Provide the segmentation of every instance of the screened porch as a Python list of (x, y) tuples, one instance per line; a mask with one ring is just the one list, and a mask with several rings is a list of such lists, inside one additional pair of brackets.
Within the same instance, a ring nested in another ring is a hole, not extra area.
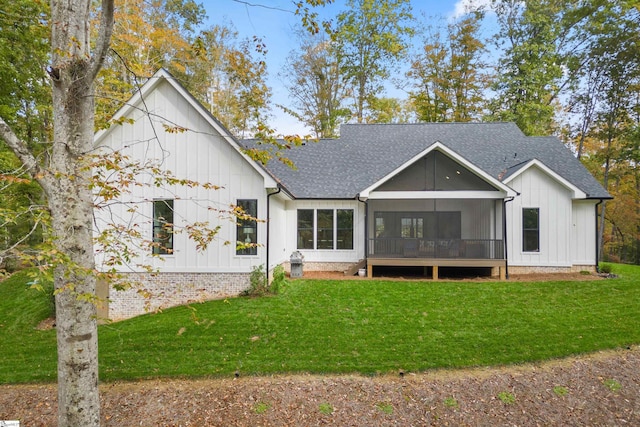
[(368, 204), (367, 257), (370, 277), (374, 266), (417, 266), (434, 267), (433, 276), (437, 278), (437, 266), (480, 267), (495, 267), (500, 268), (506, 266), (503, 221), (503, 199), (446, 199), (400, 200), (389, 199), (387, 200), (370, 200)]

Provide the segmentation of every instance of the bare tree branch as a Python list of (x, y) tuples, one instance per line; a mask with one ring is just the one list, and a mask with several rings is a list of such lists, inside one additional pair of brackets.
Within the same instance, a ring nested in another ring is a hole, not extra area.
[(96, 77), (103, 64), (109, 50), (111, 38), (113, 32), (114, 12), (114, 0), (102, 0), (101, 17), (99, 31), (96, 46), (95, 54), (92, 60), (93, 62), (91, 67), (89, 76), (91, 81), (95, 80)]
[(34, 155), (30, 151), (26, 143), (17, 136), (6, 122), (0, 116), (0, 138), (3, 139), (20, 160), (23, 164), (27, 171), (39, 181), (41, 185), (44, 185), (40, 178), (42, 174), (42, 170), (39, 165)]

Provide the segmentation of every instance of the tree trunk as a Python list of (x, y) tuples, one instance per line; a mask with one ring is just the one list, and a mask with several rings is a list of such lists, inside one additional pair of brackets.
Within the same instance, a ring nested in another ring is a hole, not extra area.
[(91, 56), (89, 23), (92, 0), (51, 0), (51, 37), (52, 63), (48, 70), (52, 80), (54, 134), (48, 167), (40, 180), (46, 193), (51, 216), (52, 230), (55, 248), (63, 255), (55, 267), (54, 276), (58, 361), (58, 427), (100, 426), (100, 407), (98, 385), (98, 350), (96, 292), (92, 222), (93, 214), (93, 199), (90, 187), (92, 170), (88, 167), (87, 156), (92, 153), (94, 129), (94, 80), (107, 52), (113, 27), (113, 0), (101, 0), (101, 18), (95, 56)]
[[(600, 225), (598, 231), (598, 240), (597, 245), (598, 255), (598, 259), (602, 260), (603, 255), (604, 237), (604, 230), (606, 223), (606, 200), (604, 200), (601, 205), (600, 214)], [(606, 155), (604, 172), (603, 181), (603, 186), (608, 192), (609, 171), (610, 173), (611, 149), (613, 137), (610, 134), (607, 140)]]
[(58, 426), (99, 426), (100, 422), (98, 387), (98, 351), (95, 295), (96, 291), (92, 231), (93, 204), (90, 188), (90, 171), (82, 157), (91, 152), (93, 137), (94, 109), (91, 83), (87, 78), (89, 63), (85, 60), (77, 60), (60, 69), (60, 79), (53, 84), (54, 127), (54, 143), (49, 167), (50, 175), (48, 197), (55, 246), (69, 261), (58, 265), (54, 273), (58, 359)]
[(47, 69), (52, 81), (54, 137), (48, 157), (48, 164), (42, 164), (24, 140), (20, 140), (4, 120), (0, 117), (0, 136), (22, 162), (25, 169), (39, 182), (46, 194), (51, 220), (53, 244), (56, 250), (49, 253), (51, 265), (55, 267), (54, 277), (58, 358), (58, 426), (87, 427), (100, 426), (100, 414), (98, 384), (98, 357), (96, 291), (92, 229), (93, 203), (90, 187), (91, 173), (86, 157), (93, 150), (94, 117), (93, 82), (104, 61), (110, 42), (113, 26), (114, 0), (100, 0), (100, 25), (95, 42), (95, 54), (91, 56), (89, 26), (92, 0), (51, 0), (51, 64)]

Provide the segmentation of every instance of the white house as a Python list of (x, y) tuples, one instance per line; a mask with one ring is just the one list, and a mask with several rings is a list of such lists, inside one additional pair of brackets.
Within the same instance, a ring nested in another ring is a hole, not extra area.
[[(596, 205), (610, 196), (556, 137), (527, 137), (512, 123), (450, 123), (342, 125), (340, 138), (309, 143), (286, 152), (296, 166), (295, 170), (275, 160), (264, 167), (243, 154), (243, 148), (250, 148), (257, 142), (237, 140), (167, 72), (160, 69), (114, 117), (119, 124), (97, 133), (94, 141), (101, 150), (116, 151), (139, 161), (154, 164), (180, 178), (219, 185), (217, 191), (195, 186), (136, 186), (108, 208), (96, 212), (97, 231), (113, 223), (138, 230), (140, 240), (155, 241), (155, 248), (127, 245), (134, 255), (128, 264), (117, 267), (154, 296), (146, 301), (135, 289), (110, 293), (109, 316), (113, 319), (130, 317), (151, 308), (238, 294), (248, 286), (248, 276), (255, 267), (285, 265), (295, 250), (304, 255), (304, 270), (354, 271), (366, 265), (368, 276), (374, 276), (387, 267), (419, 267), (426, 276), (437, 279), (443, 268), (481, 268), (505, 278), (511, 273), (594, 270), (597, 263), (596, 238)], [(182, 230), (193, 222), (207, 222), (219, 228), (217, 238), (201, 252)], [(240, 205), (261, 221), (237, 224), (221, 217), (232, 205)], [(258, 245), (250, 248), (236, 248), (237, 241)], [(149, 265), (159, 273), (148, 273), (141, 265)], [(162, 233), (168, 223), (174, 233)], [(165, 252), (160, 259), (152, 252)], [(106, 257), (99, 253), (98, 260), (104, 262)]]

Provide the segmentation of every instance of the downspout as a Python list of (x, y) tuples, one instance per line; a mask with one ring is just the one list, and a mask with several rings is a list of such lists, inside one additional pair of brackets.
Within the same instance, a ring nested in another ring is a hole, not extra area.
[(281, 192), (282, 190), (279, 183), (277, 186), (277, 191), (267, 194), (267, 213), (266, 236), (266, 276), (265, 278), (266, 282), (265, 284), (268, 289), (269, 283), (269, 262), (270, 240), (270, 197)]
[(603, 199), (600, 199), (598, 203), (595, 204), (595, 264), (596, 272), (600, 274), (599, 262), (600, 240), (600, 236), (598, 222), (598, 207), (603, 203)]
[(509, 277), (509, 273), (508, 252), (507, 226), (507, 220), (506, 203), (513, 201), (515, 197), (512, 196), (503, 200), (503, 234), (504, 246), (505, 268), (505, 276), (508, 281)]

